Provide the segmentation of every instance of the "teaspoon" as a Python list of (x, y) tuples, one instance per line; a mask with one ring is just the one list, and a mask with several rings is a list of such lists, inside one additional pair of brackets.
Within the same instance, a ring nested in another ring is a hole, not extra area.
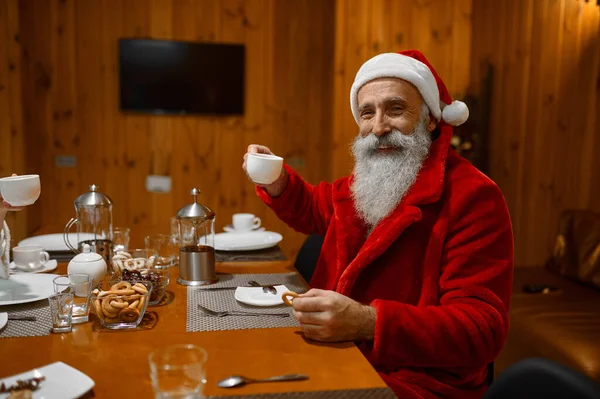
[(276, 376), (263, 379), (253, 379), (238, 375), (233, 375), (222, 380), (217, 383), (217, 386), (224, 388), (231, 388), (240, 386), (251, 383), (269, 382), (288, 381), (295, 381), (306, 380), (309, 378), (307, 375), (297, 374), (288, 374), (286, 375)]

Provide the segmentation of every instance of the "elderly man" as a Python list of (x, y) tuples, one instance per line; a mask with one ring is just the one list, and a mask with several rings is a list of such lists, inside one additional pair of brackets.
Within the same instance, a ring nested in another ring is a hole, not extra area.
[[(416, 51), (382, 54), (367, 61), (358, 72), (350, 94), (351, 109), (360, 131), (352, 147), (355, 163), (353, 174), (329, 184), (309, 185), (287, 165), (274, 183), (257, 187), (257, 194), (288, 225), (302, 233), (324, 235), (324, 243), (311, 283), (312, 289), (294, 301), (294, 314), (307, 338), (322, 341), (355, 340), (366, 357), (400, 398), (480, 398), (486, 390), (487, 366), (502, 349), (508, 329), (508, 313), (513, 267), (513, 237), (510, 219), (503, 195), (494, 183), (451, 149), (452, 127), (462, 123), (469, 117), (465, 104), (452, 100), (444, 84), (422, 54)], [(251, 145), (247, 152), (271, 153), (267, 147)]]

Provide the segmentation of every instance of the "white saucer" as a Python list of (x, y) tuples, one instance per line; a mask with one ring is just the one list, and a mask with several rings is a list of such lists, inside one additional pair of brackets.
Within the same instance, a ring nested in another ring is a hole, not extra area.
[(5, 327), (8, 321), (8, 313), (4, 312), (2, 313), (0, 313), (0, 331)]
[(282, 294), (290, 290), (284, 285), (277, 285), (273, 287), (278, 291), (276, 295), (265, 293), (262, 287), (238, 287), (235, 292), (235, 299), (238, 301), (248, 305), (265, 307), (283, 304)]
[(265, 228), (264, 227), (260, 227), (255, 229), (249, 230), (238, 230), (234, 229), (231, 225), (227, 225), (222, 229), (226, 232), (231, 233), (243, 233), (260, 232), (264, 232), (265, 230)]
[(54, 270), (57, 268), (57, 261), (53, 259), (51, 259), (39, 268), (31, 271), (27, 271), (20, 269), (18, 269), (14, 262), (11, 262), (9, 266), (10, 268), (10, 273), (13, 274), (23, 274), (38, 273), (42, 273)]

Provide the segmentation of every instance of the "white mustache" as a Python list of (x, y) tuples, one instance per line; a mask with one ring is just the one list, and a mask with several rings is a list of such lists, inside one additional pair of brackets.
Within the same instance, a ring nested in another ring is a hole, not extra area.
[(381, 147), (393, 147), (401, 149), (406, 148), (410, 148), (415, 145), (416, 139), (411, 135), (405, 135), (396, 129), (387, 134), (379, 137), (378, 137), (372, 133), (365, 137), (360, 137), (356, 139), (353, 145), (353, 150), (360, 155), (369, 155)]

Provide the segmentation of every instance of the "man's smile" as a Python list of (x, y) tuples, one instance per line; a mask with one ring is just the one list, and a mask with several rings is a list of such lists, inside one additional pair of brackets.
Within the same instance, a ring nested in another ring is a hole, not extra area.
[(399, 148), (395, 146), (387, 146), (383, 145), (376, 148), (376, 152), (379, 153), (387, 153), (400, 150), (399, 149)]

